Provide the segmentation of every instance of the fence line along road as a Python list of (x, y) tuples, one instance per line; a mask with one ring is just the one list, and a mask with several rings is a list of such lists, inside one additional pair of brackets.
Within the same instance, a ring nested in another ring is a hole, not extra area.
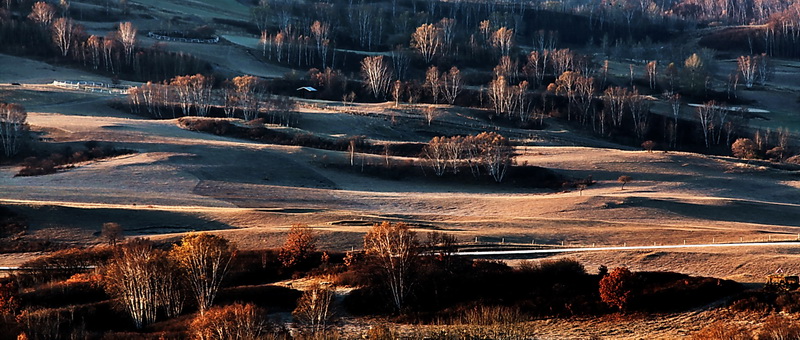
[(458, 252), (452, 253), (452, 255), (463, 256), (483, 256), (506, 255), (546, 254), (553, 253), (581, 252), (592, 251), (616, 251), (639, 250), (671, 249), (684, 248), (700, 248), (723, 247), (761, 247), (770, 246), (774, 247), (787, 246), (800, 246), (800, 242), (762, 242), (746, 243), (725, 243), (703, 244), (675, 245), (632, 246), (598, 247), (572, 248), (548, 249), (542, 249), (494, 251), (476, 251)]

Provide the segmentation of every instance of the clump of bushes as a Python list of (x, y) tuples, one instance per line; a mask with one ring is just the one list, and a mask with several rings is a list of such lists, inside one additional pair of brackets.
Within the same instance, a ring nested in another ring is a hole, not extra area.
[(117, 149), (112, 146), (98, 146), (94, 143), (87, 143), (85, 150), (73, 152), (69, 147), (61, 152), (57, 152), (45, 157), (36, 157), (34, 156), (26, 158), (23, 162), (23, 168), (14, 176), (37, 176), (55, 173), (60, 170), (71, 168), (75, 164), (95, 160), (114, 157), (122, 155), (134, 153), (135, 151), (127, 149)]

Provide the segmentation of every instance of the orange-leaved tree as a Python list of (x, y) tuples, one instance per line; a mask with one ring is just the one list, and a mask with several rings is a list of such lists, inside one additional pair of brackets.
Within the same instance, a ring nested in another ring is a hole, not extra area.
[(634, 292), (636, 277), (637, 276), (624, 267), (617, 267), (599, 281), (599, 292), (602, 301), (612, 307), (615, 307), (623, 311), (629, 308)]
[(285, 267), (293, 267), (307, 259), (317, 250), (316, 245), (317, 240), (310, 227), (304, 224), (294, 224), (291, 228), (286, 240), (279, 252), (279, 259)]

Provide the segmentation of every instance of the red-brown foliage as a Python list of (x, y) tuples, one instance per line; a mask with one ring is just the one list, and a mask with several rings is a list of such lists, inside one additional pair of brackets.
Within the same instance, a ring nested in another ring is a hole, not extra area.
[(602, 301), (612, 307), (615, 307), (621, 310), (627, 310), (634, 295), (636, 276), (625, 267), (617, 267), (599, 281), (599, 288), (600, 296)]

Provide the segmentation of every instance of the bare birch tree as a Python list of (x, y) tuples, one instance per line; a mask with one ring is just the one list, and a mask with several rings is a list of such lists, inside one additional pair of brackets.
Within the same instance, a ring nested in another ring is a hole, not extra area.
[(363, 59), (361, 63), (361, 72), (365, 85), (373, 94), (376, 99), (383, 99), (388, 92), (392, 79), (392, 75), (387, 64), (384, 61), (384, 56), (368, 56)]
[(492, 34), (491, 41), (492, 46), (496, 48), (502, 56), (509, 56), (511, 48), (513, 47), (514, 39), (514, 30), (506, 27), (501, 27)]
[(411, 46), (417, 49), (426, 63), (430, 63), (438, 54), (441, 46), (441, 32), (439, 28), (432, 24), (423, 24), (416, 29), (412, 36)]
[(18, 104), (12, 104), (0, 103), (0, 146), (2, 146), (3, 152), (6, 157), (10, 157), (16, 155), (19, 151), (27, 126), (27, 113), (23, 106)]
[(526, 65), (523, 67), (523, 71), (526, 76), (534, 83), (534, 87), (538, 87), (542, 83), (544, 74), (544, 66), (541, 62), (541, 53), (537, 51), (532, 51), (528, 56)]
[(137, 38), (137, 28), (130, 22), (123, 22), (119, 24), (118, 29), (117, 35), (119, 40), (122, 45), (124, 50), (126, 63), (131, 66), (133, 59), (133, 53), (135, 46)]
[(404, 223), (396, 223), (384, 222), (375, 225), (368, 231), (364, 238), (364, 247), (367, 255), (373, 258), (385, 280), (394, 305), (400, 311), (405, 305), (407, 297), (411, 288), (413, 269), (418, 260), (419, 246), (415, 233)]
[(311, 26), (311, 33), (313, 37), (316, 44), (318, 54), (321, 59), (323, 69), (327, 67), (327, 50), (329, 47), (329, 43), (330, 25), (319, 21), (315, 21)]
[(190, 287), (202, 314), (212, 305), (235, 251), (235, 247), (227, 240), (221, 237), (204, 233), (191, 233), (183, 238), (180, 244), (173, 248), (170, 254), (181, 267), (186, 275)]
[(655, 89), (656, 85), (657, 77), (657, 61), (651, 61), (646, 64), (646, 73), (648, 77), (648, 81), (650, 89)]
[(604, 94), (605, 107), (609, 114), (613, 126), (618, 127), (622, 125), (623, 116), (627, 101), (627, 97), (630, 95), (627, 89), (622, 87), (609, 87)]
[(136, 328), (141, 328), (145, 325), (155, 322), (157, 316), (156, 289), (154, 285), (154, 276), (159, 274), (154, 271), (155, 256), (151, 243), (142, 239), (133, 239), (118, 249), (104, 273), (105, 288), (110, 294), (118, 299), (132, 319)]
[(232, 82), (236, 91), (236, 97), (238, 100), (238, 105), (242, 111), (244, 120), (249, 121), (258, 117), (260, 106), (260, 96), (262, 88), (261, 81), (257, 77), (249, 75), (235, 77)]
[(703, 135), (705, 144), (707, 148), (710, 148), (710, 144), (712, 140), (714, 133), (715, 125), (715, 120), (718, 113), (719, 107), (715, 101), (710, 101), (701, 105), (696, 108), (696, 113), (698, 117)]
[(53, 22), (52, 29), (52, 38), (61, 53), (62, 57), (66, 57), (69, 53), (73, 43), (75, 27), (76, 26), (72, 19), (66, 18), (58, 18)]
[(297, 306), (292, 313), (295, 319), (311, 327), (312, 333), (317, 333), (324, 330), (333, 316), (333, 312), (331, 308), (334, 295), (333, 290), (329, 287), (319, 284), (315, 284), (304, 291), (297, 303)]
[(44, 29), (48, 28), (52, 24), (55, 19), (56, 14), (56, 10), (54, 6), (42, 1), (40, 1), (33, 4), (31, 13), (28, 15), (28, 19), (33, 21), (39, 25)]
[(480, 151), (480, 160), (488, 174), (498, 183), (502, 182), (508, 168), (511, 164), (513, 150), (507, 138), (495, 132), (484, 132), (474, 137)]
[(745, 86), (751, 89), (755, 81), (758, 68), (757, 67), (757, 59), (750, 56), (739, 56), (737, 62), (738, 70), (745, 82)]
[(428, 90), (431, 95), (432, 101), (434, 104), (438, 103), (442, 87), (442, 83), (441, 76), (436, 66), (431, 66), (426, 70), (425, 86)]
[(510, 113), (512, 109), (513, 99), (514, 94), (507, 82), (505, 77), (499, 76), (492, 81), (489, 86), (488, 94), (493, 106), (495, 113), (499, 115)]
[(449, 72), (443, 74), (442, 79), (443, 87), (442, 85), (443, 94), (445, 99), (449, 104), (453, 105), (455, 101), (461, 92), (463, 87), (463, 83), (460, 71), (456, 66), (452, 66)]

